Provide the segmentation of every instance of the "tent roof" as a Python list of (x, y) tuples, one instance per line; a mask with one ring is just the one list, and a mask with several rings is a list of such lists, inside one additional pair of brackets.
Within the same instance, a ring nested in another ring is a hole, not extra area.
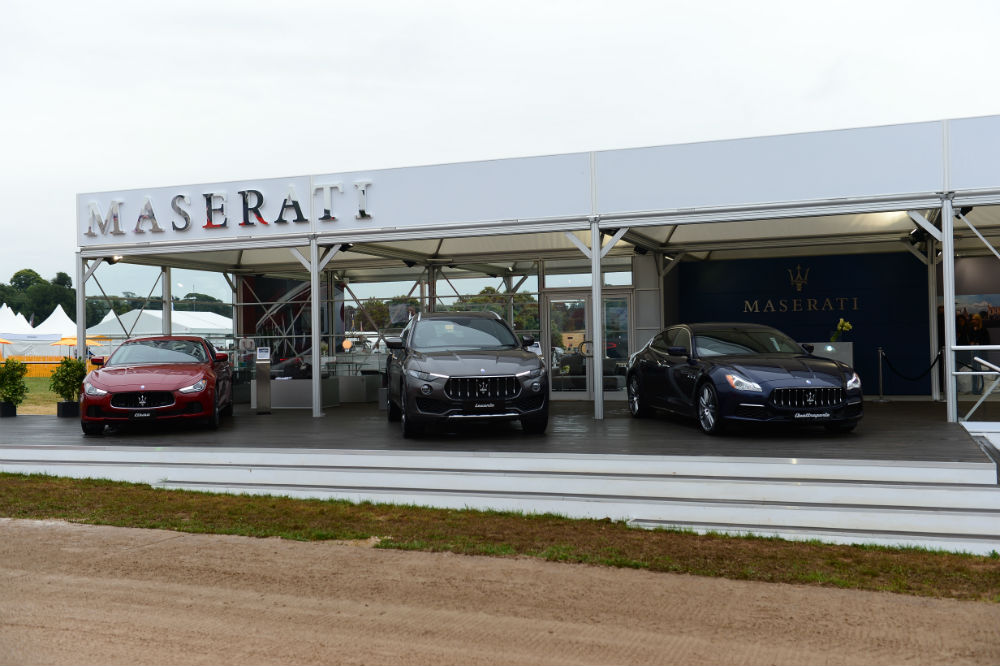
[(76, 337), (76, 324), (66, 313), (61, 305), (57, 305), (49, 316), (40, 324), (34, 328), (34, 333), (57, 334), (63, 337)]
[[(915, 246), (913, 212), (934, 223), (943, 192), (953, 193), (956, 207), (976, 206), (967, 219), (995, 246), (1000, 239), (1000, 177), (990, 158), (1000, 147), (1000, 116), (982, 117), (777, 136), (372, 171), (362, 174), (377, 183), (377, 213), (362, 220), (341, 210), (338, 224), (319, 223), (318, 195), (309, 197), (310, 222), (291, 231), (283, 225), (205, 233), (192, 228), (179, 235), (166, 232), (157, 240), (127, 234), (92, 237), (85, 234), (94, 210), (110, 210), (111, 201), (127, 200), (134, 209), (150, 197), (174, 197), (178, 187), (84, 194), (77, 198), (81, 253), (85, 258), (229, 273), (305, 279), (307, 272), (300, 260), (308, 256), (310, 239), (315, 238), (323, 257), (333, 247), (348, 244), (325, 267), (352, 282), (412, 279), (429, 264), (482, 274), (513, 274), (513, 262), (537, 258), (588, 263), (573, 237), (589, 247), (591, 220), (596, 220), (606, 239), (620, 229), (629, 229), (606, 256), (626, 258), (638, 249), (688, 261), (828, 254), (911, 252)], [(955, 220), (955, 253), (964, 256), (990, 253), (972, 229)], [(295, 186), (309, 192), (311, 182), (349, 182), (359, 174), (313, 174)], [(247, 182), (257, 188), (289, 187), (287, 178)]]
[[(173, 333), (179, 335), (225, 336), (233, 333), (233, 320), (213, 312), (193, 311), (172, 311), (171, 318)], [(132, 337), (144, 335), (159, 335), (162, 331), (162, 311), (154, 310), (132, 310), (118, 316)], [(87, 329), (88, 337), (101, 334), (120, 338), (125, 335), (113, 311), (107, 314), (101, 322)]]
[[(910, 234), (917, 228), (905, 209), (897, 211), (780, 218), (770, 216), (758, 219), (669, 224), (647, 221), (633, 224), (602, 262), (609, 267), (616, 257), (623, 261), (637, 251), (652, 251), (689, 261), (811, 255), (907, 252), (914, 247)], [(456, 272), (503, 275), (517, 272), (515, 264), (539, 258), (575, 262), (589, 272), (589, 262), (568, 235), (574, 236), (585, 245), (590, 246), (590, 231), (555, 231), (487, 236), (484, 229), (482, 234), (440, 238), (383, 240), (353, 244), (348, 251), (339, 251), (325, 268), (355, 282), (414, 279), (429, 262)], [(308, 274), (291, 250), (308, 256), (308, 244), (249, 249), (224, 249), (127, 256), (128, 263), (161, 265), (238, 274), (264, 274), (307, 281)], [(994, 246), (1000, 244), (1000, 206), (976, 206), (966, 217)], [(955, 221), (955, 251), (962, 256), (987, 255), (990, 251), (960, 219)], [(925, 209), (917, 212), (930, 219), (937, 212)], [(605, 243), (615, 231), (606, 229)]]
[(0, 308), (0, 336), (22, 335), (35, 333), (34, 331), (23, 315), (15, 313), (11, 308), (4, 303)]

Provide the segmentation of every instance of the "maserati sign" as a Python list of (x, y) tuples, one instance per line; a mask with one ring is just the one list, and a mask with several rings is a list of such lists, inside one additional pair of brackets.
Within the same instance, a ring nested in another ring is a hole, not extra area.
[(79, 245), (83, 247), (95, 245), (170, 242), (182, 240), (207, 240), (226, 237), (253, 237), (276, 233), (316, 231), (318, 227), (330, 227), (344, 219), (363, 222), (374, 219), (369, 205), (372, 179), (356, 178), (350, 181), (302, 178), (219, 184), (195, 187), (161, 188), (145, 191), (129, 191), (78, 196)]

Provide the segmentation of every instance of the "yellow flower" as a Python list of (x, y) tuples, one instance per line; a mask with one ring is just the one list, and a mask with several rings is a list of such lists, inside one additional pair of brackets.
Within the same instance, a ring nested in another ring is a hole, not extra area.
[(838, 341), (843, 333), (853, 330), (851, 323), (842, 318), (840, 318), (836, 326), (835, 330), (831, 335), (830, 341), (834, 342)]

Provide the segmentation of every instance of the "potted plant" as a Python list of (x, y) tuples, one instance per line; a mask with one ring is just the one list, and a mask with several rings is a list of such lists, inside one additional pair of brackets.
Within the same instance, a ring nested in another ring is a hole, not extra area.
[(83, 380), (87, 373), (86, 363), (80, 359), (65, 357), (51, 375), (49, 387), (51, 391), (60, 396), (64, 401), (57, 403), (57, 416), (62, 417), (72, 418), (80, 416), (79, 407), (79, 394)]
[(16, 416), (16, 406), (22, 402), (27, 392), (27, 388), (24, 378), (27, 371), (27, 366), (16, 359), (8, 358), (0, 367), (0, 417), (11, 417)]

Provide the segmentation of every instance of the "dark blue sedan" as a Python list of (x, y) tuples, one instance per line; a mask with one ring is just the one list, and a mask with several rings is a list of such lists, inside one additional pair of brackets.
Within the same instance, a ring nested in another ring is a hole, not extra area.
[(738, 422), (820, 424), (832, 431), (849, 432), (857, 426), (863, 414), (861, 381), (854, 369), (839, 361), (813, 356), (811, 345), (800, 345), (779, 330), (761, 325), (738, 323), (698, 323), (671, 326), (658, 334), (642, 349), (631, 356), (627, 368), (627, 389), (630, 412), (637, 419), (650, 415), (656, 408), (695, 418), (703, 432), (717, 435), (727, 424)]

